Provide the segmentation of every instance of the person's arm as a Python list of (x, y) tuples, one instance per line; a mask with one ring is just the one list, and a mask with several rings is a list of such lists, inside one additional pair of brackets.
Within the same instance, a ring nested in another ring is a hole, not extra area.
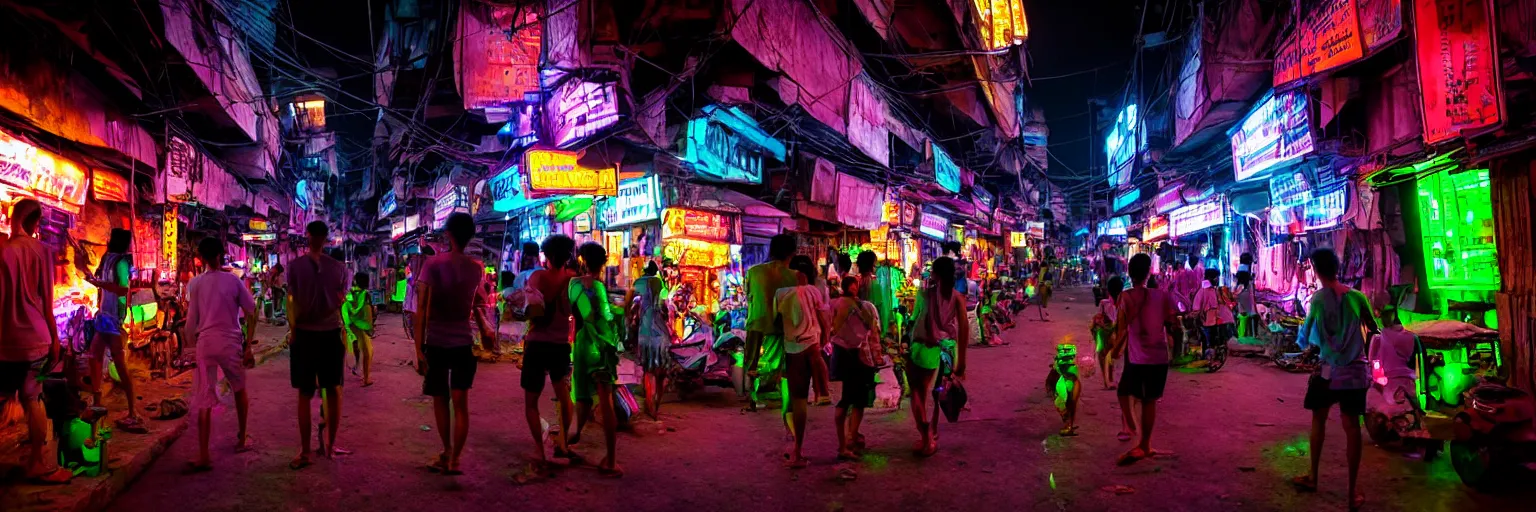
[(430, 314), (430, 299), (432, 288), (425, 279), (418, 279), (417, 302), (413, 330), (413, 334), (417, 363), (417, 372), (422, 375), (426, 375), (426, 357), (424, 351), (424, 344), (427, 320)]
[(242, 288), (238, 299), (244, 316), (244, 336), (242, 364), (247, 368), (253, 368), (255, 364), (253, 352), (257, 322), (256, 305), (253, 297), (248, 289)]
[(1312, 329), (1320, 313), (1319, 309), (1314, 299), (1310, 304), (1307, 314), (1298, 332), (1297, 343), (1302, 349), (1316, 348), (1311, 339)]
[(1122, 292), (1119, 301), (1115, 306), (1116, 310), (1114, 329), (1114, 334), (1111, 338), (1111, 349), (1112, 357), (1116, 357), (1122, 353), (1128, 335), (1130, 315), (1123, 314), (1131, 299), (1128, 292)]
[(1358, 291), (1351, 292), (1356, 298), (1357, 307), (1361, 310), (1361, 323), (1373, 334), (1382, 332), (1381, 323), (1370, 304), (1369, 299), (1365, 297), (1363, 293)]
[(129, 276), (131, 269), (126, 260), (119, 260), (115, 266), (116, 279), (110, 281), (104, 280), (98, 280), (94, 278), (88, 273), (85, 281), (100, 289), (104, 290), (119, 296), (126, 296), (130, 293), (129, 284)]
[(200, 307), (201, 301), (201, 296), (193, 291), (189, 284), (187, 292), (187, 312), (186, 321), (184, 325), (184, 335), (187, 339), (189, 346), (196, 347), (198, 343), (200, 327), (203, 315)]
[(499, 340), (497, 338), (497, 334), (485, 317), (485, 311), (487, 302), (484, 294), (477, 291), (474, 295), (472, 310), (472, 317), (476, 324), (481, 334), (482, 344), (485, 349), (494, 353), (497, 349)]
[[(55, 365), (60, 361), (61, 343), (56, 323), (50, 318), (47, 324), (51, 341), (49, 347), (48, 357), (49, 365)], [(52, 283), (50, 277), (50, 269), (46, 267), (38, 269), (38, 273), (44, 278), (39, 280), (41, 294), (44, 298), (44, 304), (51, 306), (54, 302), (54, 296)]]
[(956, 301), (956, 318), (959, 319), (959, 335), (960, 339), (956, 342), (957, 348), (956, 360), (953, 371), (954, 375), (964, 379), (967, 358), (966, 355), (971, 333), (971, 326), (969, 321), (966, 321), (966, 308), (964, 303), (960, 301)]

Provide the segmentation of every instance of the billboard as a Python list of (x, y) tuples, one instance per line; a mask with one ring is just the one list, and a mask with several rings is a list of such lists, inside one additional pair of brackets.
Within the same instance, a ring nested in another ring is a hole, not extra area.
[(1229, 131), (1232, 149), (1235, 179), (1241, 181), (1264, 176), (1275, 167), (1291, 162), (1313, 152), (1313, 137), (1311, 132), (1307, 93), (1302, 89), (1276, 93), (1270, 90), (1256, 105), (1254, 109)]
[(1110, 187), (1118, 187), (1130, 181), (1133, 160), (1146, 143), (1145, 134), (1141, 128), (1138, 105), (1132, 104), (1126, 106), (1119, 114), (1105, 142), (1105, 148), (1108, 166), (1108, 178)]
[(1504, 110), (1498, 53), (1492, 30), (1492, 0), (1415, 0), (1415, 23), (1419, 82), (1423, 100), (1424, 140), (1431, 145), (1460, 137), (1462, 132), (1496, 127), (1504, 121)]
[(703, 108), (700, 115), (688, 123), (686, 137), (683, 142), (682, 160), (691, 163), (698, 176), (711, 181), (761, 184), (765, 156), (782, 162), (786, 157), (785, 145), (760, 128), (756, 121), (736, 107), (710, 105)]

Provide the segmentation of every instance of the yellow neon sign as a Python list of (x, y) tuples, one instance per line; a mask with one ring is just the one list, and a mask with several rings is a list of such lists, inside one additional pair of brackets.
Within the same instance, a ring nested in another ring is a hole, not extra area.
[(573, 152), (550, 150), (530, 150), (525, 155), (526, 165), (529, 175), (529, 187), (530, 195), (573, 194), (582, 194), (600, 196), (617, 196), (618, 167), (599, 168), (589, 168), (579, 165), (577, 161), (579, 155)]
[(973, 0), (979, 20), (978, 23), (979, 35), (986, 50), (998, 50), (1023, 43), (1028, 36), (1028, 27), (1021, 0)]

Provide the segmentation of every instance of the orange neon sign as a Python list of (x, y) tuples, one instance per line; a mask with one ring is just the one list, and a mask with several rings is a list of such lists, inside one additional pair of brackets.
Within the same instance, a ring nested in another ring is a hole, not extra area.
[(1028, 36), (1028, 27), (1023, 7), (1022, 0), (973, 0), (978, 17), (978, 28), (982, 42), (987, 50), (998, 50), (1023, 43)]
[(88, 184), (85, 171), (75, 163), (51, 152), (38, 148), (0, 129), (0, 182), (37, 195), (39, 200), (48, 204), (77, 213), (84, 202)]

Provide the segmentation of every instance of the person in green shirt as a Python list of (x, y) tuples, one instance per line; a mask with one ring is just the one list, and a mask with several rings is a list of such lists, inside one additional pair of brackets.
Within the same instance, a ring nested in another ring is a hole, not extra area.
[(624, 471), (616, 464), (615, 449), (617, 422), (613, 403), (620, 347), (618, 332), (623, 311), (615, 312), (609, 301), (607, 291), (600, 277), (607, 262), (606, 250), (599, 244), (589, 241), (578, 249), (582, 274), (570, 280), (567, 290), (575, 326), (575, 336), (572, 348), (572, 401), (581, 404), (577, 409), (577, 432), (581, 431), (591, 414), (594, 394), (605, 441), (606, 455), (597, 467), (601, 475), (609, 477), (621, 477)]
[(353, 285), (347, 296), (343, 311), (345, 319), (345, 327), (352, 341), (351, 347), (354, 353), (354, 375), (360, 370), (363, 388), (373, 385), (371, 377), (371, 367), (373, 360), (372, 333), (374, 325), (374, 307), (371, 303), (368, 287), (370, 282), (369, 275), (364, 272), (356, 272)]
[(745, 282), (748, 301), (747, 332), (744, 363), (748, 382), (750, 399), (745, 411), (757, 411), (757, 393), (759, 382), (777, 382), (777, 378), (759, 379), (759, 375), (764, 373), (771, 376), (779, 370), (782, 352), (783, 334), (781, 325), (775, 321), (774, 299), (777, 289), (796, 286), (798, 273), (787, 265), (797, 249), (794, 235), (782, 234), (773, 237), (769, 245), (769, 261), (754, 266), (747, 270)]

